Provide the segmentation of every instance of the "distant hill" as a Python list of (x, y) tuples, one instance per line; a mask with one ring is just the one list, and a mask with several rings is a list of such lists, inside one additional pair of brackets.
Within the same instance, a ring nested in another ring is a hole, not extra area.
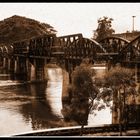
[(31, 38), (37, 36), (45, 34), (56, 34), (56, 30), (50, 25), (46, 23), (40, 23), (40, 22), (33, 19), (28, 18), (20, 16), (14, 15), (14, 16), (7, 18), (1, 21), (0, 22), (0, 43), (9, 43), (22, 40)]

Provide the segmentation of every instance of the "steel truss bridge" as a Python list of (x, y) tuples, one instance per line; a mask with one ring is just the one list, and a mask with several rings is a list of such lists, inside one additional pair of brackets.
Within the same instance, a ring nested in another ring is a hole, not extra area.
[[(26, 75), (27, 79), (25, 79), (30, 81), (35, 80), (44, 80), (44, 65), (49, 64), (55, 63), (64, 69), (71, 75), (71, 73), (75, 67), (81, 64), (82, 60), (88, 58), (92, 64), (105, 62), (113, 66), (118, 63), (122, 65), (121, 66), (137, 68), (137, 75), (140, 76), (140, 36), (131, 41), (131, 42), (125, 39), (119, 37), (111, 36), (103, 39), (98, 42), (94, 40), (82, 37), (82, 34), (75, 34), (71, 35), (57, 37), (54, 35), (44, 35), (32, 38), (25, 40), (19, 41), (9, 44), (0, 44), (0, 66), (17, 75)], [(105, 128), (107, 131), (111, 131), (114, 129), (118, 132), (118, 127), (114, 125), (110, 125), (112, 126), (95, 129), (86, 128), (86, 132), (90, 132), (90, 130), (94, 132), (97, 130), (100, 131), (105, 131)], [(54, 132), (52, 131), (48, 132), (42, 132), (41, 135), (61, 135), (63, 132), (54, 131), (55, 134), (51, 134)], [(79, 133), (79, 129), (68, 129), (65, 134), (70, 131), (70, 133), (76, 135), (73, 133)], [(31, 74), (33, 65), (35, 69), (34, 76)], [(38, 132), (33, 134), (34, 135), (38, 135)]]
[[(80, 64), (84, 58), (88, 58), (89, 59), (91, 63), (100, 63), (105, 61), (105, 62), (113, 64), (119, 63), (122, 65), (128, 66), (137, 65), (139, 68), (140, 58), (140, 36), (139, 36), (133, 40), (131, 42), (125, 39), (118, 37), (113, 36), (105, 38), (98, 42), (94, 40), (86, 38), (83, 37), (82, 34), (72, 34), (74, 35), (70, 35), (57, 37), (54, 35), (44, 35), (32, 38), (25, 40), (19, 41), (9, 44), (0, 44), (0, 53), (1, 65), (7, 64), (5, 63), (9, 61), (8, 66), (7, 66), (10, 71), (15, 71), (13, 72), (17, 73), (21, 72), (26, 73), (30, 70), (25, 68), (29, 65), (25, 61), (25, 59), (29, 59), (27, 60), (36, 67), (41, 69), (46, 63), (54, 63), (54, 62), (58, 64), (69, 72), (70, 72), (76, 67), (74, 66), (80, 65)], [(16, 72), (15, 69), (19, 69)], [(15, 62), (17, 63), (15, 67)]]
[(113, 62), (117, 62), (123, 63), (121, 62), (138, 63), (140, 60), (140, 36), (133, 40), (131, 42), (125, 39), (118, 37), (113, 36), (105, 38), (98, 42), (94, 40), (86, 38), (83, 37), (82, 34), (72, 34), (74, 35), (70, 35), (57, 37), (54, 35), (44, 35), (17, 42), (16, 42), (9, 44), (0, 44), (0, 57), (6, 58), (19, 57), (27, 57), (31, 59), (33, 58), (42, 59), (46, 59), (47, 61), (48, 62), (53, 59), (57, 58), (62, 59), (60, 60), (64, 62), (69, 61), (78, 60), (80, 61), (85, 58), (89, 58), (92, 62), (101, 61), (106, 61), (110, 60)]

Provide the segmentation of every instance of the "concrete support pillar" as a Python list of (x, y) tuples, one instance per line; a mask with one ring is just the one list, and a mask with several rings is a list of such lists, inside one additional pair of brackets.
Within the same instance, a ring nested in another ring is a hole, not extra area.
[(30, 72), (30, 81), (35, 81), (36, 79), (36, 71), (35, 73), (36, 62), (34, 58), (33, 62), (33, 66), (31, 63)]
[(8, 58), (3, 58), (3, 67), (4, 69), (8, 69)]
[(26, 60), (27, 72), (27, 81), (30, 81), (31, 79), (31, 68), (32, 64), (30, 63), (28, 57)]
[(73, 70), (72, 63), (69, 59), (67, 62), (67, 69), (69, 76), (69, 83), (72, 83), (71, 74)]
[[(69, 81), (69, 73), (65, 70), (63, 68), (62, 72), (63, 76), (62, 90), (62, 103), (65, 102), (65, 100), (69, 99), (69, 95), (67, 89), (68, 91)], [(62, 105), (63, 105), (64, 104), (62, 104)]]
[(69, 67), (68, 69), (68, 63), (66, 63), (67, 69), (68, 70), (62, 69), (63, 80), (62, 85), (62, 110), (61, 111), (64, 117), (64, 119), (68, 119), (70, 115), (69, 113), (70, 113), (68, 109), (66, 108), (69, 107), (70, 107), (71, 95), (70, 94), (72, 93), (69, 93), (68, 89), (70, 82), (70, 75), (68, 71)]
[(31, 73), (30, 77), (31, 81), (42, 81), (46, 80), (45, 73), (45, 61), (42, 59), (34, 59), (33, 61), (33, 65), (31, 65)]
[(16, 73), (17, 69), (17, 57), (14, 62), (14, 73)]
[(28, 68), (27, 70), (28, 67), (27, 62), (27, 58), (24, 58), (18, 57), (15, 59), (14, 66), (14, 73), (17, 78), (15, 79), (22, 80), (27, 80), (28, 78), (27, 79)]
[(6, 58), (3, 58), (3, 68), (7, 67), (6, 66)]
[(8, 59), (8, 71), (10, 71), (10, 63), (11, 59)]
[(14, 74), (15, 64), (15, 59), (13, 58), (9, 58), (8, 61), (8, 71), (13, 72)]
[(36, 80), (43, 80), (41, 81), (46, 80), (45, 77), (45, 67), (44, 60), (40, 59), (37, 59), (36, 62)]
[(23, 74), (27, 73), (27, 64), (26, 60), (27, 62), (26, 58), (22, 58), (18, 57), (17, 58), (15, 62), (15, 73), (18, 74)]
[(36, 67), (36, 80), (47, 80), (45, 78), (44, 67)]
[(3, 57), (0, 57), (0, 67), (3, 67)]

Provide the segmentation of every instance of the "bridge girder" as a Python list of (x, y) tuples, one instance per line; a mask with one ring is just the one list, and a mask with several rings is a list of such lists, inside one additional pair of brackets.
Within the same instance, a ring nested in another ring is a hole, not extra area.
[(123, 61), (130, 61), (134, 63), (137, 63), (138, 62), (139, 64), (140, 60), (140, 36), (136, 37), (135, 39), (128, 43), (126, 47), (124, 47), (126, 48), (122, 50), (120, 54), (122, 57)]
[(13, 46), (10, 44), (0, 44), (0, 56), (3, 57), (7, 57), (7, 58), (12, 56), (13, 54)]
[(122, 59), (122, 55), (121, 55), (123, 50), (126, 48), (130, 41), (127, 40), (123, 38), (114, 36), (109, 36), (111, 37), (107, 37), (99, 41), (99, 42), (106, 51), (107, 52), (101, 55), (105, 56), (103, 57), (106, 58), (105, 55), (108, 56), (107, 60), (114, 65), (117, 63), (121, 63)]
[[(0, 54), (2, 55), (4, 54), (9, 55), (9, 54), (14, 56), (17, 55), (31, 58), (40, 58), (47, 59), (48, 63), (50, 61), (52, 57), (56, 57), (59, 61), (64, 62), (64, 60), (71, 62), (77, 60), (78, 65), (84, 58), (89, 58), (92, 62), (95, 61), (103, 61), (101, 60), (109, 61), (107, 60), (116, 61), (121, 61), (127, 58), (127, 56), (130, 52), (130, 56), (135, 55), (140, 53), (140, 36), (135, 39), (131, 42), (125, 39), (119, 37), (111, 36), (103, 39), (98, 42), (94, 40), (86, 38), (85, 39), (81, 33), (77, 34), (75, 34), (57, 37), (53, 35), (46, 35), (40, 36), (25, 40), (12, 43), (12, 45), (1, 45), (0, 50)], [(130, 50), (133, 49), (133, 51)], [(61, 60), (64, 59), (63, 61)]]
[(59, 45), (63, 47), (64, 54), (64, 58), (67, 59), (79, 59), (88, 58), (92, 58), (92, 59), (96, 57), (96, 53), (99, 52), (103, 52), (101, 53), (105, 52), (105, 51), (99, 43), (94, 40), (93, 40), (86, 38), (83, 37), (82, 34), (74, 34), (72, 35), (71, 35), (59, 37), (59, 41), (60, 43)]
[(106, 51), (108, 53), (118, 53), (122, 51), (122, 50), (126, 48), (127, 44), (131, 41), (129, 41), (125, 39), (120, 37), (110, 36), (111, 37), (107, 37), (99, 41), (99, 42), (103, 47)]

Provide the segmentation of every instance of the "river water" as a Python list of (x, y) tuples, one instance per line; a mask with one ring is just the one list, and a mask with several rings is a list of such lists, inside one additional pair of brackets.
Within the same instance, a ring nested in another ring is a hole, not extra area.
[[(6, 72), (0, 71), (0, 136), (10, 136), (16, 134), (27, 132), (34, 130), (37, 130), (50, 128), (67, 127), (65, 126), (76, 125), (64, 121), (64, 118), (61, 112), (62, 108), (62, 103), (61, 99), (62, 91), (62, 79), (63, 81), (62, 69), (58, 68), (48, 68), (47, 70), (47, 74), (49, 78), (49, 79), (47, 83), (42, 83), (26, 84), (21, 81), (13, 80), (10, 75)], [(97, 112), (96, 111), (96, 116), (93, 114), (89, 114), (88, 121), (88, 125), (92, 126), (100, 124), (111, 124), (112, 122), (112, 116), (109, 109), (108, 108), (101, 111)], [(98, 73), (101, 73), (105, 70), (101, 68), (98, 68)]]

